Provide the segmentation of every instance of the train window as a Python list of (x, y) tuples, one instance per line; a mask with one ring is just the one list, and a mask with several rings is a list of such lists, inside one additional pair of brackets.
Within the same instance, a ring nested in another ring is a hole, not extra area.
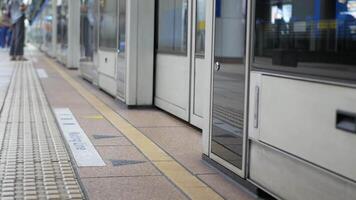
[(121, 53), (123, 53), (125, 52), (126, 40), (126, 0), (119, 0), (119, 45), (118, 47)]
[(163, 52), (177, 54), (187, 54), (187, 39), (188, 17), (188, 0), (159, 0), (158, 3), (158, 46), (157, 48), (158, 52)]
[(99, 43), (99, 47), (102, 49), (116, 49), (117, 47), (117, 36), (116, 38), (117, 32), (116, 25), (115, 27), (117, 16), (117, 0), (101, 0), (100, 3), (100, 24)]
[(196, 22), (195, 45), (195, 52), (197, 56), (204, 56), (205, 52), (205, 36), (206, 28), (205, 30), (206, 18), (206, 0), (197, 0), (196, 11)]
[(255, 26), (253, 55), (253, 67), (256, 69), (261, 69), (292, 73), (296, 74), (354, 81), (356, 80), (356, 59), (354, 58), (356, 54), (356, 0), (338, 0), (334, 1), (326, 0), (256, 0), (255, 13)]

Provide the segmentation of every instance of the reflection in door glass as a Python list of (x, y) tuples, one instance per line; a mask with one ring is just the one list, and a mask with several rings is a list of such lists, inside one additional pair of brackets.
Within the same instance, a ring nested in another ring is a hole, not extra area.
[(119, 36), (119, 43), (118, 47), (120, 52), (123, 53), (125, 52), (126, 42), (126, 0), (119, 0)]
[(213, 110), (212, 140), (211, 145), (211, 150), (214, 154), (240, 169), (242, 169), (243, 141), (244, 115), (245, 79), (245, 67), (244, 63), (245, 49), (245, 0), (236, 1), (228, 0), (216, 1), (215, 39), (215, 60), (218, 64), (214, 73)]
[(188, 26), (188, 0), (159, 0), (158, 3), (158, 48), (157, 46), (159, 52), (173, 53), (178, 54), (186, 54), (187, 50), (187, 38), (188, 34), (187, 30)]
[(200, 56), (204, 56), (205, 52), (205, 34), (206, 14), (206, 0), (197, 0), (196, 13), (196, 28), (195, 49), (196, 55)]
[(356, 0), (300, 0), (296, 1), (288, 0), (260, 0), (256, 2), (255, 11), (256, 15), (255, 17), (254, 52), (253, 67), (282, 72), (286, 72), (301, 75), (315, 76), (323, 78), (332, 78), (356, 80)]
[(101, 0), (100, 3), (100, 20), (99, 47), (102, 49), (112, 49), (116, 50), (117, 46), (117, 30), (115, 25), (117, 24), (117, 11), (118, 1), (116, 0)]
[(51, 0), (47, 2), (47, 7), (45, 7), (43, 22), (43, 31), (45, 35), (45, 45), (48, 50), (53, 48), (52, 45), (52, 37), (53, 19), (52, 6), (52, 2)]

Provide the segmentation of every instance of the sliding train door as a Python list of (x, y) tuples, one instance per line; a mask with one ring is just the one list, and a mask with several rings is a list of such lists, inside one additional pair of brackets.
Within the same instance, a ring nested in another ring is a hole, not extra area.
[(68, 21), (69, 11), (68, 0), (57, 1), (57, 58), (61, 63), (66, 65), (67, 63), (68, 43), (68, 26), (69, 22)]
[(81, 0), (80, 25), (80, 68), (81, 76), (87, 80), (92, 82), (96, 82), (98, 59), (98, 12), (99, 10), (98, 5), (99, 1), (95, 0)]
[(98, 79), (98, 83), (99, 87), (108, 93), (116, 97), (117, 91), (117, 85), (116, 81), (117, 77), (117, 67), (116, 63), (117, 55), (117, 22), (118, 0), (101, 0), (100, 3), (100, 11), (99, 34), (99, 58)]
[(245, 128), (246, 124), (245, 120), (246, 110), (246, 76), (247, 72), (245, 62), (245, 48), (246, 26), (246, 0), (215, 0), (215, 16), (214, 57), (215, 67), (213, 75), (212, 109), (211, 126), (210, 157), (227, 168), (244, 177), (245, 149)]
[(190, 11), (192, 2), (191, 0), (158, 0), (158, 18), (157, 22), (158, 26), (156, 30), (157, 37), (156, 46), (156, 82), (155, 105), (185, 120), (189, 121), (189, 104), (190, 70), (191, 50), (190, 46), (191, 42), (191, 20), (192, 16)]
[(99, 87), (113, 96), (125, 102), (126, 80), (126, 8), (126, 0), (104, 0), (100, 2), (100, 12), (99, 35), (99, 56), (98, 81)]
[(204, 103), (209, 92), (206, 88), (209, 79), (210, 69), (209, 71), (210, 61), (205, 54), (206, 38), (206, 15), (207, 9), (206, 4), (206, 0), (157, 0), (156, 40), (156, 60), (155, 105), (180, 118), (185, 120), (202, 129), (204, 114)]

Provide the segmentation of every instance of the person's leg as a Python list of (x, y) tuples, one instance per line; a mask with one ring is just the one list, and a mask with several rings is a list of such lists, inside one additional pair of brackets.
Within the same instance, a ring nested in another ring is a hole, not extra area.
[(0, 27), (0, 48), (4, 48), (5, 44), (4, 46), (5, 42), (5, 38), (4, 34), (5, 32), (5, 28), (4, 27)]
[(4, 41), (3, 46), (5, 49), (8, 45), (7, 44), (7, 37), (9, 30), (9, 28), (7, 27), (5, 27), (4, 30), (3, 43)]
[(89, 47), (88, 47), (90, 52), (88, 53), (91, 61), (93, 59), (94, 47), (94, 27), (91, 25), (89, 25)]
[(11, 28), (8, 28), (7, 35), (7, 47), (10, 47), (11, 46), (12, 36), (12, 32)]
[(90, 24), (89, 26), (89, 21), (86, 16), (85, 18), (84, 16), (83, 25), (84, 30), (83, 35), (83, 40), (85, 52), (85, 56), (86, 58), (90, 57), (90, 45), (89, 30)]
[(19, 47), (19, 56), (20, 56), (22, 60), (27, 60), (22, 56), (24, 56), (24, 52), (26, 37), (25, 19), (25, 17), (24, 16), (19, 20), (21, 20), (20, 29)]
[(10, 42), (10, 52), (11, 60), (16, 60), (16, 53), (15, 55), (16, 48), (17, 38), (16, 40), (17, 34), (17, 28), (16, 24), (13, 24), (12, 26), (12, 30)]

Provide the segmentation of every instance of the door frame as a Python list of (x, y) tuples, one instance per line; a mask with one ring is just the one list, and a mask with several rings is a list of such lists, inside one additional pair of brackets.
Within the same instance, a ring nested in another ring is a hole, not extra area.
[[(164, 109), (169, 112), (170, 112), (186, 121), (195, 126), (199, 128), (204, 129), (205, 121), (208, 117), (207, 111), (206, 102), (198, 102), (203, 105), (201, 107), (201, 114), (195, 114), (195, 100), (196, 94), (195, 90), (196, 84), (196, 78), (198, 74), (202, 78), (203, 78), (202, 82), (209, 84), (210, 71), (208, 67), (205, 74), (197, 73), (196, 69), (197, 67), (197, 60), (207, 65), (207, 68), (210, 64), (210, 55), (208, 49), (211, 43), (209, 30), (208, 29), (211, 25), (208, 16), (208, 11), (210, 7), (208, 5), (211, 0), (206, 0), (205, 15), (205, 20), (206, 24), (205, 31), (205, 55), (201, 58), (195, 54), (196, 46), (196, 36), (197, 4), (197, 0), (187, 0), (188, 6), (188, 13), (187, 36), (187, 50), (186, 54), (182, 55), (178, 54), (171, 54), (163, 52), (155, 51), (155, 73), (157, 78), (157, 56), (170, 56), (178, 58), (184, 56), (187, 61), (188, 73), (186, 74), (187, 88), (185, 88), (185, 92), (187, 92), (187, 99), (183, 99), (186, 101), (186, 110), (183, 108), (173, 104), (173, 102), (166, 102), (165, 99), (161, 99), (160, 96), (157, 96), (157, 89), (154, 96), (155, 101), (155, 105)], [(204, 98), (209, 99), (209, 87), (199, 88), (200, 98)], [(156, 25), (158, 22), (158, 18), (159, 16), (158, 11), (159, 11), (156, 7)], [(157, 79), (155, 77), (155, 88), (157, 83)], [(158, 34), (158, 30), (156, 27), (156, 34)], [(157, 8), (158, 6), (158, 0), (157, 2)], [(207, 74), (207, 77), (203, 76)], [(175, 105), (178, 108), (174, 108)]]
[[(116, 45), (117, 43), (116, 52), (115, 66), (116, 70), (116, 98), (125, 103), (126, 103), (127, 98), (128, 84), (128, 71), (127, 58), (128, 42), (127, 38), (128, 34), (128, 25), (129, 19), (128, 15), (131, 14), (131, 10), (129, 8), (129, 4), (128, 0), (123, 0), (124, 2), (125, 1), (124, 7), (125, 5), (125, 51), (123, 52), (120, 51), (120, 32), (121, 34), (120, 25), (120, 8), (121, 0), (117, 0), (117, 15), (116, 20), (117, 18), (116, 25)], [(119, 65), (121, 64), (125, 65), (124, 66), (124, 74), (123, 76), (125, 80), (123, 81), (124, 85), (121, 87), (123, 88), (122, 95), (119, 90), (120, 86), (120, 80), (119, 82), (120, 76), (120, 69)]]
[[(201, 115), (195, 112), (195, 97), (197, 96), (196, 89), (197, 77), (199, 76), (203, 78), (203, 83), (209, 83), (210, 71), (208, 67), (210, 64), (210, 60), (211, 60), (209, 52), (209, 48), (211, 46), (211, 42), (210, 37), (211, 35), (209, 27), (211, 27), (211, 21), (209, 17), (210, 13), (210, 9), (209, 2), (212, 0), (205, 0), (205, 39), (205, 51), (203, 56), (196, 55), (196, 36), (197, 28), (198, 0), (193, 0), (191, 12), (192, 12), (191, 27), (191, 46), (190, 77), (190, 86), (189, 105), (189, 123), (199, 128), (204, 129), (205, 121), (209, 116), (205, 110), (206, 109), (205, 102), (198, 102), (203, 105), (201, 105), (202, 111)], [(201, 98), (208, 98), (209, 92), (206, 88), (200, 88)], [(202, 74), (197, 72), (197, 67), (202, 66), (202, 62), (205, 66), (207, 71)], [(201, 64), (199, 66), (197, 63), (198, 60)], [(207, 77), (203, 75), (208, 75)]]
[[(189, 118), (189, 122), (195, 126), (199, 127), (200, 121), (200, 116), (199, 116), (194, 113), (194, 109), (195, 105), (194, 103), (195, 97), (195, 87), (196, 67), (196, 32), (197, 26), (196, 28), (197, 18), (197, 10), (198, 0), (193, 0), (191, 6), (192, 6), (191, 13), (192, 14), (191, 19), (191, 24), (190, 28), (191, 36), (191, 42), (190, 47), (191, 45), (190, 67), (190, 72), (189, 77), (190, 75), (189, 94)], [(206, 59), (205, 57), (202, 59)]]
[(236, 174), (242, 178), (246, 178), (248, 169), (248, 119), (249, 111), (248, 113), (249, 99), (249, 89), (251, 53), (251, 37), (250, 35), (252, 26), (251, 24), (252, 20), (251, 19), (252, 15), (251, 10), (253, 3), (249, 0), (245, 0), (246, 13), (245, 24), (246, 29), (245, 34), (245, 81), (244, 114), (243, 140), (242, 164), (242, 168), (240, 169), (233, 165), (229, 163), (225, 160), (214, 154), (211, 150), (212, 131), (213, 117), (213, 98), (214, 86), (215, 58), (215, 35), (216, 19), (215, 15), (216, 9), (216, 0), (213, 0), (212, 5), (213, 8), (212, 13), (212, 19), (211, 17), (212, 25), (211, 30), (212, 34), (211, 41), (212, 39), (211, 50), (211, 69), (210, 88), (209, 121), (209, 143), (208, 154), (209, 158), (210, 158)]

